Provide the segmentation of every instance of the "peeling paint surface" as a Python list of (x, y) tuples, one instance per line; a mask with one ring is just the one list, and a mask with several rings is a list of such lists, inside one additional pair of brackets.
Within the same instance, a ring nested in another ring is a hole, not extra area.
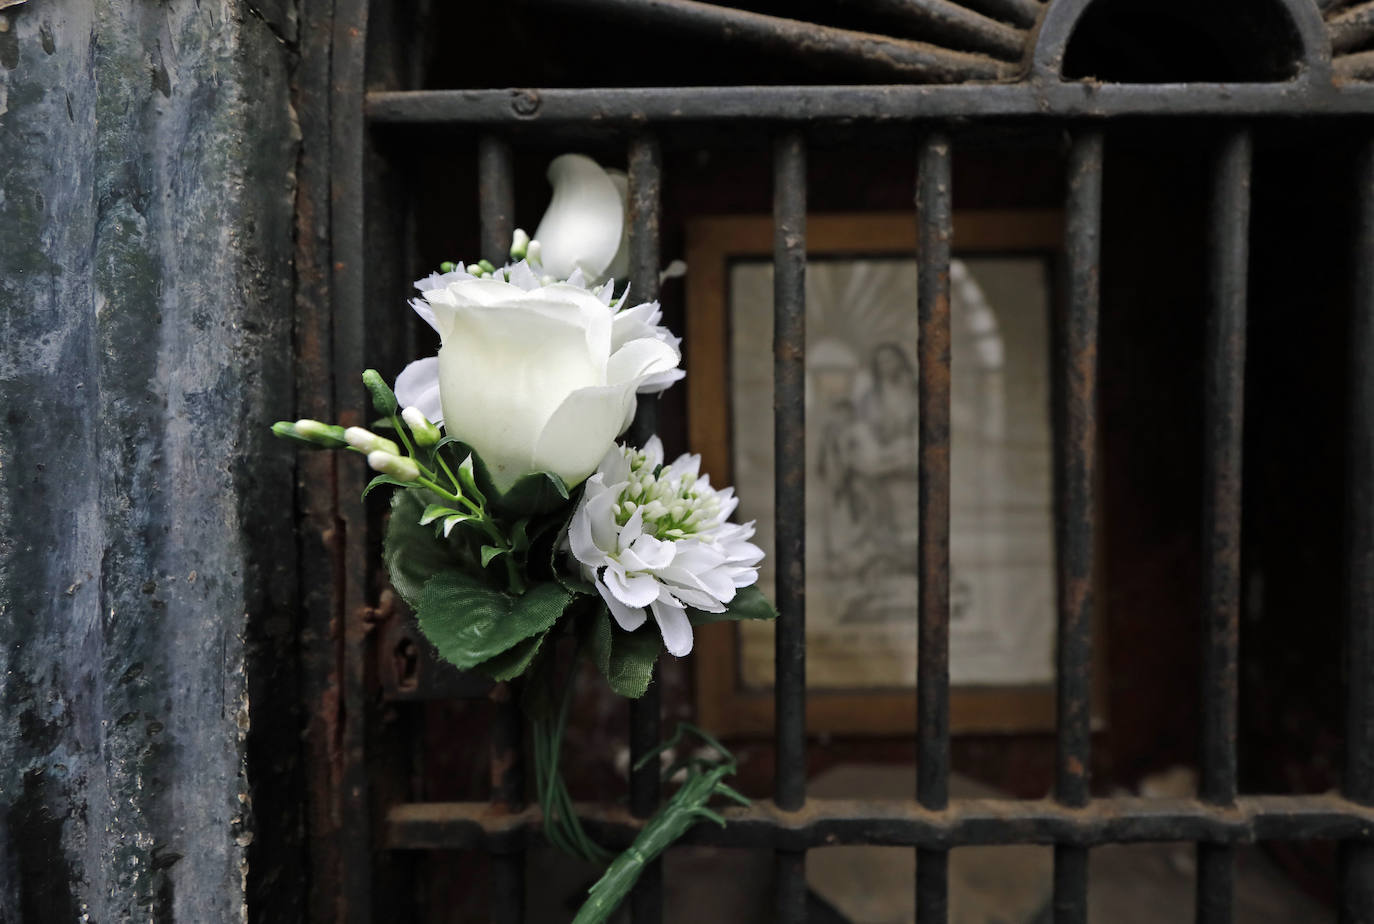
[(292, 52), (261, 17), (228, 0), (55, 0), (17, 5), (0, 4), (0, 151), (0, 729), (0, 921), (245, 921), (247, 860), (254, 833), (247, 765), (251, 674), (260, 657), (258, 625), (282, 620), (295, 594), (291, 509), (293, 455), (270, 441), (265, 422), (291, 399), (291, 252), (296, 145), (288, 96)]

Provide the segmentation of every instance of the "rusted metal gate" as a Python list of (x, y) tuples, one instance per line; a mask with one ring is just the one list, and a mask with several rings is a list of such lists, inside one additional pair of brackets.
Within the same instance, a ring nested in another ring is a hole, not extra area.
[[(901, 6), (951, 47), (864, 36), (681, 0), (578, 0), (592, 14), (656, 17), (675, 30), (730, 30), (745, 42), (804, 44), (810, 54), (870, 63), (889, 80), (881, 85), (400, 91), (367, 90), (367, 55), (386, 53), (388, 39), (368, 41), (368, 0), (336, 0), (331, 35), (306, 40), (302, 68), (329, 75), (332, 97), (306, 101), (303, 122), (332, 140), (331, 160), (304, 164), (302, 301), (332, 306), (307, 312), (299, 335), (309, 366), (300, 379), (302, 414), (361, 407), (356, 375), (380, 348), (365, 305), (392, 239), (380, 179), (387, 132), (460, 128), (478, 149), (483, 256), (500, 262), (513, 226), (512, 146), (539, 134), (594, 128), (624, 139), (630, 168), (633, 286), (641, 297), (658, 292), (661, 136), (689, 126), (763, 126), (772, 134), (774, 191), (777, 572), (800, 574), (804, 564), (803, 379), (808, 130), (829, 124), (905, 126), (917, 140), (915, 221), (919, 221), (919, 575), (918, 788), (904, 805), (806, 799), (804, 592), (799, 583), (779, 585), (776, 660), (776, 778), (773, 799), (733, 813), (728, 829), (698, 828), (688, 841), (775, 851), (778, 920), (805, 919), (805, 851), (838, 843), (915, 848), (918, 921), (946, 919), (948, 852), (963, 845), (1053, 844), (1055, 921), (1086, 921), (1087, 851), (1101, 844), (1185, 840), (1198, 843), (1197, 920), (1216, 923), (1232, 919), (1234, 844), (1259, 840), (1339, 840), (1341, 921), (1374, 922), (1374, 129), (1374, 52), (1361, 51), (1374, 36), (1374, 5), (1327, 0), (1274, 0), (1266, 5), (1291, 31), (1295, 54), (1270, 77), (1168, 84), (1110, 83), (1064, 77), (1070, 42), (1091, 0), (917, 0)], [(1137, 116), (1205, 120), (1216, 132), (1210, 147), (1209, 302), (1206, 354), (1205, 643), (1200, 797), (1186, 800), (1094, 799), (1089, 790), (1099, 276), (1104, 150), (1116, 122)], [(1036, 801), (950, 801), (949, 675), (951, 157), (963, 134), (985, 122), (1067, 132), (1067, 257), (1056, 461), (1058, 559), (1057, 766), (1053, 798)], [(1363, 136), (1356, 266), (1348, 452), (1346, 759), (1343, 792), (1324, 795), (1238, 797), (1236, 767), (1242, 442), (1252, 138), (1255, 127), (1295, 116), (1337, 120)], [(539, 839), (537, 813), (523, 804), (519, 717), (499, 689), (492, 765), (493, 805), (409, 802), (379, 775), (369, 691), (380, 681), (394, 699), (486, 694), (482, 686), (395, 684), (407, 672), (405, 638), (388, 636), (381, 681), (374, 676), (369, 631), (386, 614), (387, 598), (369, 584), (368, 514), (358, 500), (362, 472), (339, 467), (328, 496), (306, 492), (304, 515), (328, 541), (304, 559), (330, 589), (311, 622), (342, 639), (339, 658), (325, 653), (307, 665), (316, 712), (313, 786), (329, 794), (313, 811), (314, 901), (327, 917), (368, 921), (391, 852), (479, 847), (494, 855), (492, 921), (523, 918), (523, 851)], [(587, 806), (589, 828), (608, 843), (625, 844), (660, 796), (653, 768), (630, 779), (630, 812)], [(652, 690), (632, 711), (631, 750), (641, 754), (659, 739), (659, 704)], [(659, 921), (661, 881), (652, 869), (632, 900), (635, 921)], [(310, 373), (332, 367), (332, 387)]]

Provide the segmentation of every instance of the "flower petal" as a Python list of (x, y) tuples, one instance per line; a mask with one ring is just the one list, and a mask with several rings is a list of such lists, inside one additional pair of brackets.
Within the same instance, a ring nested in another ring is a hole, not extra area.
[(634, 382), (629, 383), (577, 389), (567, 396), (548, 419), (534, 443), (535, 448), (527, 470), (556, 472), (571, 487), (575, 487), (594, 471), (605, 453), (624, 428), (628, 417), (632, 417), (635, 405)]
[(651, 609), (658, 625), (668, 652), (677, 657), (683, 657), (690, 653), (693, 645), (692, 628), (684, 608), (665, 593), (651, 604)]
[(641, 608), (648, 605), (660, 595), (661, 585), (649, 574), (628, 575), (622, 568), (612, 565), (607, 567), (603, 581), (614, 597), (627, 606)]
[(414, 406), (420, 409), (427, 419), (439, 426), (443, 425), (444, 420), (440, 395), (439, 360), (436, 356), (412, 362), (397, 377), (394, 390), (399, 404), (403, 407)]
[(593, 583), (599, 594), (606, 603), (612, 615), (621, 628), (627, 631), (634, 631), (643, 625), (647, 619), (647, 612), (642, 608), (628, 607), (617, 599), (599, 578)]
[(436, 318), (435, 312), (428, 302), (420, 298), (410, 300), (410, 304), (414, 311), (434, 330), (441, 333)]
[(592, 519), (588, 510), (589, 500), (585, 495), (570, 521), (568, 537), (570, 549), (574, 557), (582, 564), (593, 567), (599, 567), (607, 563), (607, 559), (604, 550), (597, 545), (592, 531)]
[(541, 259), (545, 272), (559, 278), (568, 278), (578, 267), (590, 278), (600, 278), (610, 265), (620, 247), (624, 224), (624, 208), (621, 196), (610, 176), (591, 158), (577, 154), (565, 154), (551, 161), (547, 175), (554, 188), (552, 200), (533, 236), (541, 245)]
[(606, 384), (613, 384), (633, 381), (636, 388), (645, 377), (676, 368), (680, 361), (680, 356), (674, 348), (656, 339), (640, 338), (626, 343), (610, 355), (606, 368)]

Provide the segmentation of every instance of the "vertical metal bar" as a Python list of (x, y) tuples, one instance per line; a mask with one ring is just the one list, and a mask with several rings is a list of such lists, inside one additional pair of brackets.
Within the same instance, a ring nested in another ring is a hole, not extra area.
[[(657, 299), (660, 246), (661, 153), (657, 140), (649, 135), (634, 138), (629, 147), (629, 205), (630, 293), (633, 305)], [(632, 767), (660, 741), (661, 699), (659, 682), (652, 682), (642, 698), (630, 702), (630, 747)], [(662, 918), (662, 861), (656, 860), (646, 865), (630, 898), (631, 920), (637, 924), (658, 924)], [(656, 809), (660, 796), (660, 769), (655, 761), (636, 771), (630, 771), (630, 809), (635, 818), (649, 818)], [(639, 399), (630, 439), (640, 446), (657, 431), (658, 397), (642, 395)]]
[[(344, 422), (365, 423), (365, 416), (348, 419), (367, 406), (361, 376), (366, 364), (365, 337), (364, 128), (363, 105), (368, 5), (360, 0), (338, 3), (333, 22), (331, 125), (332, 158), (331, 227), (333, 271), (331, 277), (334, 404)], [(372, 856), (366, 754), (368, 699), (366, 685), (367, 623), (366, 577), (373, 564), (368, 558), (367, 515), (360, 495), (366, 479), (361, 467), (341, 465), (335, 469), (336, 513), (344, 541), (338, 618), (343, 625), (341, 737), (337, 812), (340, 820), (340, 894), (334, 897), (333, 918), (347, 923), (372, 920)]]
[[(924, 808), (939, 810), (947, 807), (950, 758), (949, 723), (949, 607), (951, 340), (949, 271), (952, 230), (951, 147), (947, 136), (936, 131), (922, 140), (919, 148), (916, 205), (918, 225), (918, 552), (917, 799)], [(916, 914), (917, 924), (942, 924), (947, 918), (947, 850), (917, 849)]]
[(514, 226), (513, 158), (509, 143), (495, 135), (485, 135), (479, 138), (478, 151), (480, 246), (482, 257), (499, 267), (508, 261)]
[[(1063, 442), (1057, 454), (1058, 548), (1056, 800), (1079, 808), (1090, 800), (1092, 627), (1095, 540), (1094, 495), (1096, 455), (1096, 390), (1104, 138), (1092, 131), (1075, 137), (1069, 154), (1067, 201), (1067, 302), (1060, 338)], [(1053, 906), (1055, 924), (1083, 924), (1087, 915), (1087, 849), (1079, 846), (1055, 845)]]
[[(514, 194), (512, 153), (508, 143), (493, 136), (482, 136), (478, 142), (478, 186), (482, 256), (498, 266), (507, 262), (513, 227)], [(501, 683), (494, 687), (489, 697), (493, 707), (491, 725), (491, 781), (493, 806), (500, 811), (519, 811), (524, 806), (523, 725), (509, 684)], [(524, 853), (515, 852), (492, 854), (492, 867), (490, 919), (499, 924), (517, 924), (524, 918)]]
[[(1347, 432), (1346, 573), (1346, 746), (1343, 791), (1349, 800), (1374, 806), (1374, 141), (1368, 141), (1361, 150), (1358, 171), (1358, 229), (1355, 258), (1355, 298), (1349, 337), (1350, 403)], [(1341, 845), (1341, 924), (1374, 924), (1374, 842), (1348, 842)]]
[[(1223, 140), (1215, 161), (1208, 231), (1210, 301), (1206, 332), (1204, 501), (1203, 506), (1204, 564), (1204, 637), (1200, 798), (1217, 805), (1233, 804), (1237, 792), (1236, 737), (1237, 723), (1244, 383), (1252, 141), (1248, 130), (1236, 130)], [(1198, 924), (1224, 924), (1233, 918), (1234, 856), (1231, 846), (1201, 843), (1198, 850), (1197, 914)]]
[[(779, 612), (775, 640), (775, 703), (776, 740), (775, 803), (784, 810), (795, 811), (804, 805), (807, 762), (805, 711), (805, 297), (807, 176), (805, 141), (795, 129), (777, 137), (774, 147), (774, 261), (775, 507), (776, 515), (775, 572), (778, 576), (776, 593)], [(779, 922), (803, 922), (805, 915), (804, 853), (779, 851), (776, 857)]]

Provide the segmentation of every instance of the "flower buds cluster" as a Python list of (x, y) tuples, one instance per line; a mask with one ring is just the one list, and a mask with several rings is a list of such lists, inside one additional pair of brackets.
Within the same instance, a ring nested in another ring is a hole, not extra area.
[(294, 422), (280, 421), (273, 424), (272, 431), (277, 436), (317, 448), (338, 449), (347, 445), (344, 428), (311, 419), (301, 419)]

